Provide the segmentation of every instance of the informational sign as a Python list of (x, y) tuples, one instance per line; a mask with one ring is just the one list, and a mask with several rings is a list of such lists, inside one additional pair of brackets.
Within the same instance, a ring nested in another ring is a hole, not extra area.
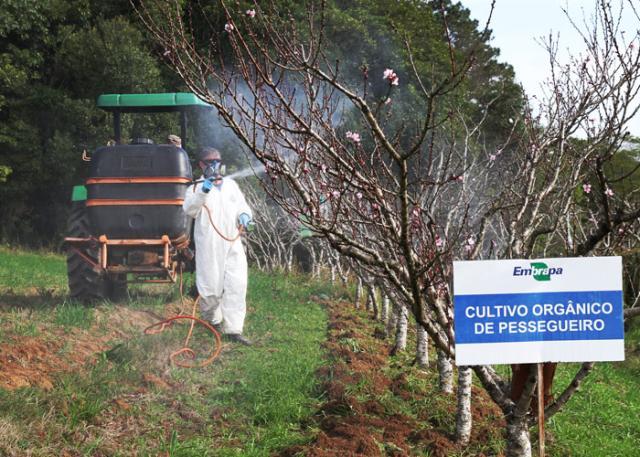
[(454, 261), (454, 304), (457, 365), (499, 364), (553, 362), (613, 361), (624, 360), (623, 302), (622, 287), (622, 257), (584, 257), (580, 258), (556, 258), (529, 260)]

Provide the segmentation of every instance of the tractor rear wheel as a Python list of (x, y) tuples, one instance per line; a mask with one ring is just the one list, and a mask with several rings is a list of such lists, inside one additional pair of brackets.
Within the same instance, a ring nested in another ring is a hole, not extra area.
[[(71, 298), (85, 304), (87, 304), (107, 298), (108, 292), (108, 284), (105, 276), (94, 271), (91, 265), (85, 261), (80, 253), (84, 254), (94, 259), (98, 259), (98, 250), (94, 248), (70, 248), (67, 255), (67, 267), (69, 291)], [(72, 202), (72, 207), (68, 223), (68, 236), (72, 237), (85, 238), (90, 236), (89, 222), (84, 201)]]
[(117, 302), (126, 300), (128, 296), (127, 274), (120, 274), (106, 278), (106, 293), (110, 301)]

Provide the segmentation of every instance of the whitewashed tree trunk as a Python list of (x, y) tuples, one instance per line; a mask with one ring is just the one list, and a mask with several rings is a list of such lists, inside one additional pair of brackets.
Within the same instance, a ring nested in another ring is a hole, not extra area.
[(389, 305), (390, 301), (388, 296), (385, 294), (383, 294), (382, 300), (381, 315), (381, 319), (385, 326), (389, 319)]
[(437, 350), (437, 364), (439, 376), (439, 388), (442, 393), (446, 393), (448, 394), (453, 392), (453, 369), (451, 361), (447, 355), (443, 351)]
[(358, 275), (356, 288), (355, 303), (355, 309), (359, 309), (361, 305), (361, 301), (363, 293), (363, 285), (362, 280)]
[(366, 308), (365, 308), (367, 312), (372, 312), (373, 310), (373, 304), (372, 300), (371, 287), (368, 281), (365, 285), (367, 299), (366, 297)]
[(407, 339), (408, 315), (408, 311), (406, 307), (402, 306), (397, 306), (398, 310), (397, 315), (397, 321), (395, 337), (395, 343), (393, 348), (390, 354), (394, 355), (406, 349)]
[(515, 416), (514, 414), (507, 416), (507, 444), (506, 457), (532, 457), (531, 443), (528, 422), (526, 416), (526, 414), (522, 416)]
[(429, 363), (428, 356), (428, 335), (426, 331), (423, 326), (417, 323), (416, 326), (416, 363), (420, 368), (424, 368), (428, 367)]
[(456, 428), (456, 441), (459, 445), (464, 446), (468, 445), (470, 439), (472, 424), (471, 401), (472, 371), (470, 367), (466, 366), (458, 367), (458, 386), (457, 405)]
[(293, 260), (294, 256), (293, 251), (294, 250), (290, 249), (287, 254), (287, 258), (286, 271), (289, 273), (291, 273), (293, 269)]
[(371, 310), (373, 314), (374, 319), (378, 319), (379, 317), (379, 306), (377, 296), (377, 291), (375, 286), (373, 286), (368, 288), (368, 293), (370, 297), (371, 303)]
[[(530, 365), (529, 370), (528, 377), (523, 389), (515, 403), (512, 409), (507, 411), (506, 418), (507, 425), (506, 430), (507, 444), (506, 457), (531, 457), (532, 454), (528, 415), (533, 394), (537, 385), (537, 371), (534, 365)], [(514, 394), (512, 384), (512, 395)]]
[(392, 303), (391, 308), (391, 312), (387, 321), (386, 326), (386, 333), (387, 337), (395, 334), (397, 326), (399, 309), (395, 303)]

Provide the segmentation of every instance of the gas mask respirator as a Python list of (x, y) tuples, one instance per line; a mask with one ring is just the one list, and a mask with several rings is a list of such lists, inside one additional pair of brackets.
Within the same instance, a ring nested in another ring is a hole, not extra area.
[(224, 176), (226, 170), (226, 166), (222, 164), (220, 160), (205, 161), (206, 167), (204, 170), (203, 177), (206, 179), (213, 179), (213, 183), (217, 186), (221, 185), (222, 181), (222, 177)]

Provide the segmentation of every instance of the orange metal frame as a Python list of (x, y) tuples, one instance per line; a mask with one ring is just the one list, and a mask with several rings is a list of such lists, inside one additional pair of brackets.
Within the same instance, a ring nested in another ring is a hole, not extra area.
[[(170, 250), (172, 246), (178, 249), (186, 247), (189, 241), (187, 237), (180, 237), (172, 241), (166, 234), (159, 239), (110, 239), (105, 235), (100, 235), (97, 239), (93, 237), (85, 238), (79, 238), (69, 237), (65, 238), (65, 242), (88, 263), (95, 269), (104, 271), (108, 273), (122, 274), (131, 273), (141, 276), (164, 276), (164, 279), (147, 279), (140, 281), (129, 281), (134, 282), (168, 283), (176, 281), (177, 275), (176, 262), (172, 262)], [(139, 246), (143, 247), (156, 246), (163, 248), (162, 265), (158, 267), (144, 265), (140, 266), (108, 265), (109, 253), (109, 246)], [(87, 245), (98, 245), (98, 259), (94, 259), (84, 253), (79, 247)]]
[(183, 199), (168, 199), (146, 200), (135, 200), (129, 199), (125, 200), (119, 199), (89, 199), (85, 201), (87, 207), (100, 206), (126, 206), (133, 205), (137, 206), (144, 205), (146, 206), (151, 205), (169, 205), (182, 206), (183, 202)]

